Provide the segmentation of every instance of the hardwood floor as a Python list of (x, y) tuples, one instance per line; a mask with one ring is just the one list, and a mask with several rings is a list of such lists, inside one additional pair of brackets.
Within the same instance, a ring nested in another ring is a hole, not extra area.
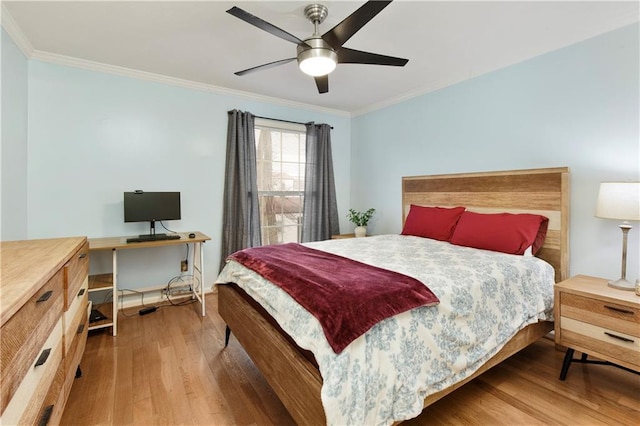
[[(139, 316), (136, 309), (119, 318), (118, 336), (114, 338), (107, 332), (90, 335), (81, 365), (83, 376), (75, 380), (62, 420), (63, 425), (170, 425), (177, 424), (212, 425), (293, 425), (294, 421), (235, 339), (224, 349), (224, 324), (217, 313), (217, 294), (207, 295), (207, 317), (200, 317), (197, 304), (162, 307), (150, 315)], [(564, 353), (555, 350), (553, 341), (542, 339), (428, 408), (418, 418), (407, 421), (403, 425), (452, 424), (533, 425), (544, 424), (589, 425), (608, 424), (635, 425), (640, 423), (640, 376), (620, 369), (608, 366), (573, 364), (565, 382), (557, 380)]]

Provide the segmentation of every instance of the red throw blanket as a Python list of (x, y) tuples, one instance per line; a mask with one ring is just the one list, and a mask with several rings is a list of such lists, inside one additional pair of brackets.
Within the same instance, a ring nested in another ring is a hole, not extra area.
[(281, 288), (319, 320), (329, 343), (335, 352), (339, 353), (354, 340), (382, 320), (419, 306), (431, 306), (440, 302), (426, 285), (415, 279), (396, 272), (369, 265), (347, 258), (294, 243), (251, 248), (239, 251), (228, 257), (252, 270)]

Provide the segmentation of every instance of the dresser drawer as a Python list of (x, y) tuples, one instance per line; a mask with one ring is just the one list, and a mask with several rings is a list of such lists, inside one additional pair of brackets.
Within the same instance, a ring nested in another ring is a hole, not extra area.
[(76, 329), (68, 351), (64, 359), (65, 379), (63, 390), (66, 399), (71, 390), (75, 376), (76, 371), (82, 359), (86, 345), (88, 333), (89, 320), (89, 314), (87, 310), (87, 306), (81, 311), (82, 314), (80, 323)]
[(14, 393), (14, 396), (7, 405), (2, 415), (0, 422), (8, 425), (21, 424), (35, 424), (39, 421), (38, 416), (46, 396), (62, 363), (62, 319), (60, 318), (51, 331), (45, 342), (38, 350), (38, 357), (27, 364), (28, 370)]
[[(616, 331), (630, 335), (640, 337), (640, 309), (632, 307), (564, 292), (561, 292), (561, 309), (560, 316), (581, 321), (611, 330)], [(561, 319), (561, 328), (564, 328), (563, 323)]]
[(64, 341), (65, 357), (69, 353), (70, 347), (77, 333), (78, 328), (82, 324), (83, 319), (87, 317), (88, 293), (88, 280), (86, 276), (83, 285), (81, 286), (69, 308), (63, 315), (65, 332), (64, 333)]
[(64, 310), (66, 311), (70, 306), (84, 282), (84, 281), (88, 274), (89, 266), (89, 245), (88, 241), (86, 241), (67, 263), (64, 267), (65, 281), (65, 299)]
[(65, 379), (64, 373), (65, 375), (64, 363), (61, 363), (58, 368), (53, 381), (37, 415), (36, 420), (39, 425), (58, 425), (62, 416), (65, 403), (65, 396), (63, 390)]
[[(62, 323), (61, 315), (63, 304), (63, 271), (59, 270), (28, 302), (23, 305), (20, 309), (2, 328), (2, 344), (0, 348), (0, 368), (1, 372), (0, 403), (0, 414), (4, 413), (6, 407), (20, 384), (40, 353), (42, 347), (57, 323)], [(62, 341), (62, 328), (60, 324), (59, 340)]]

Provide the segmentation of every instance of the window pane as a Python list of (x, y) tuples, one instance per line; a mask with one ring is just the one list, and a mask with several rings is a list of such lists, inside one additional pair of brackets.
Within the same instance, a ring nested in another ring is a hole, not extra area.
[(272, 149), (271, 158), (275, 161), (282, 161), (282, 148), (281, 146), (282, 132), (272, 131), (268, 133), (270, 133), (272, 142)]
[(299, 242), (301, 234), (303, 198), (305, 159), (304, 155), (305, 147), (305, 134), (291, 130), (267, 128), (256, 128), (257, 167), (259, 199), (263, 245), (276, 244), (287, 242)]
[(300, 139), (297, 134), (288, 133), (283, 135), (282, 142), (282, 161), (296, 162), (300, 162), (300, 156), (299, 141)]
[(300, 171), (298, 163), (282, 163), (281, 186), (280, 190), (286, 190), (290, 191), (299, 190), (299, 181), (300, 179), (298, 175)]

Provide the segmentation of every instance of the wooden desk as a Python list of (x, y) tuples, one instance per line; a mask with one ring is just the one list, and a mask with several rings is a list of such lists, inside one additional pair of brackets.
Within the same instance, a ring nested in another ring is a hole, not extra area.
[(121, 250), (162, 247), (179, 244), (193, 244), (193, 250), (190, 250), (191, 256), (189, 269), (193, 276), (192, 295), (200, 302), (202, 315), (205, 316), (204, 279), (204, 266), (202, 244), (211, 238), (200, 232), (194, 232), (196, 238), (189, 238), (189, 232), (177, 233), (181, 237), (180, 239), (137, 242), (127, 242), (127, 236), (119, 237), (93, 238), (89, 240), (89, 251), (112, 250), (112, 273), (89, 276), (89, 291), (112, 290), (112, 317), (89, 326), (89, 330), (111, 327), (113, 336), (117, 335), (117, 310), (118, 293), (117, 274), (118, 270), (117, 261), (117, 253)]

